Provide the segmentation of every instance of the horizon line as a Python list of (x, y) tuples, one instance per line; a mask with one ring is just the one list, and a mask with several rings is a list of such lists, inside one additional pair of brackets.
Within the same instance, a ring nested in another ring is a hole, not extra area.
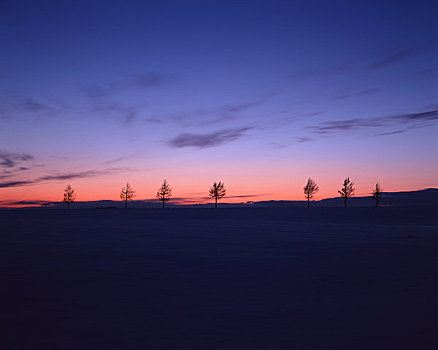
[[(63, 205), (64, 201), (32, 200), (20, 200), (18, 201), (10, 200), (0, 201), (0, 208), (14, 208), (19, 209), (45, 207), (50, 208), (57, 205)], [(297, 200), (291, 199), (267, 199), (269, 200), (251, 201), (253, 200), (231, 203), (233, 202), (220, 202), (220, 205), (234, 206), (243, 205), (247, 205), (270, 202), (287, 203), (296, 203), (307, 202), (306, 199)], [(177, 197), (172, 200), (172, 198), (169, 200), (168, 205), (173, 206), (189, 206), (214, 205), (214, 203), (209, 201), (198, 201), (195, 199)], [(96, 199), (98, 200), (75, 201), (75, 204), (99, 203), (100, 202), (123, 203), (123, 200), (105, 199)], [(425, 191), (430, 190), (438, 190), (438, 187), (429, 187), (417, 190), (393, 191), (383, 191), (382, 194), (408, 193)], [(159, 199), (154, 198), (152, 199), (141, 199), (131, 200), (130, 203), (142, 203), (147, 204), (160, 203)], [(325, 200), (333, 200), (337, 199), (342, 200), (341, 196), (335, 196), (333, 197), (327, 197), (319, 199), (312, 199), (311, 202), (321, 202)], [(355, 199), (372, 197), (372, 193), (365, 195), (354, 196), (349, 199)], [(242, 198), (250, 198), (250, 196), (242, 196)], [(229, 196), (233, 198), (237, 196)]]

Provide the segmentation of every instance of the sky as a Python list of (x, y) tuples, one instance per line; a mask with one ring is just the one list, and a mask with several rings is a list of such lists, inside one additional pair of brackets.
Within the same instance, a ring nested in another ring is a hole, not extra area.
[(438, 187), (438, 28), (436, 23), (437, 1), (260, 1), (256, 0), (184, 1), (19, 1), (2, 0), (0, 5), (0, 205), (62, 200), (63, 189), (70, 183), (76, 190), (78, 200), (118, 200), (121, 187), (128, 181), (136, 191), (136, 199), (153, 199), (164, 178), (171, 184), (175, 201), (190, 203), (206, 203), (209, 186), (215, 181), (223, 181), (227, 189), (226, 203), (266, 200), (304, 200), (303, 187), (310, 176), (321, 188), (314, 199), (334, 197), (347, 176), (355, 183), (356, 195), (368, 195), (377, 181), (386, 192)]

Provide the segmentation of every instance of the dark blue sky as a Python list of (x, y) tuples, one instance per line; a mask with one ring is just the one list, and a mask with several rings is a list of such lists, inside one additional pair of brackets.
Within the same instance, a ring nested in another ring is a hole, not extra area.
[[(151, 197), (164, 176), (180, 190), (179, 197), (193, 197), (218, 176), (230, 184), (234, 195), (300, 199), (301, 184), (309, 175), (319, 179), (322, 197), (333, 195), (344, 176), (354, 177), (362, 193), (367, 193), (377, 179), (393, 190), (438, 186), (438, 160), (436, 155), (438, 123), (438, 3), (431, 1), (182, 1), (31, 1), (1, 1), (0, 6), (0, 181), (4, 196), (12, 200), (40, 196), (55, 198), (66, 179), (79, 184), (87, 193), (87, 199), (113, 198), (103, 193), (106, 186), (117, 186), (129, 178), (144, 192), (143, 198)], [(265, 180), (277, 177), (275, 185)]]

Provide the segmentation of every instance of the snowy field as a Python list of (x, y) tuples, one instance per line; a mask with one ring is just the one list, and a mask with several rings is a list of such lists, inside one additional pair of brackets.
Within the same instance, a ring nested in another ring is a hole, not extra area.
[(436, 209), (384, 208), (268, 208), (178, 209), (87, 210), (0, 210), (0, 261), (0, 350), (107, 349), (313, 349), (438, 349), (438, 215)]

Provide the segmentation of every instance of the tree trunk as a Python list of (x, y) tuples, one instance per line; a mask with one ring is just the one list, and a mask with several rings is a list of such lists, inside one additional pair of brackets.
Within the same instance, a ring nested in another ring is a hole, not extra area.
[(307, 208), (309, 208), (310, 197), (308, 194), (307, 199)]
[(217, 200), (218, 200), (216, 196), (215, 198), (215, 208), (217, 208)]
[(344, 205), (346, 209), (347, 207), (347, 197), (345, 197), (344, 200)]
[(165, 200), (162, 200), (162, 207), (164, 210), (165, 206)]
[(127, 207), (127, 199), (125, 199), (125, 210)]

